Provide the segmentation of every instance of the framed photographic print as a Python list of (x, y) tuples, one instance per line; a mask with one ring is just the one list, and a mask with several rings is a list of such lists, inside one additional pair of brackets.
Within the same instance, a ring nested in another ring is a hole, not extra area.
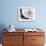
[(35, 21), (35, 8), (27, 7), (20, 7), (18, 8), (17, 9), (17, 17), (18, 21)]

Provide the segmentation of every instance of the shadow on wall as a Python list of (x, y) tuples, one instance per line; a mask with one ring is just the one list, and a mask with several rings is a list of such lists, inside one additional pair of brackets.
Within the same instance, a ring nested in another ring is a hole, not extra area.
[(0, 43), (2, 43), (2, 36), (4, 35), (1, 33), (7, 31), (3, 29), (6, 28), (4, 24), (0, 24)]

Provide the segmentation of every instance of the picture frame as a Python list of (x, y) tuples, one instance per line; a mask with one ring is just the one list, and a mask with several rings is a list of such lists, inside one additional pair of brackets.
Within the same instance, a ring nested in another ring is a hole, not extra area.
[(35, 13), (35, 8), (29, 7), (18, 7), (17, 10), (17, 20), (20, 21), (35, 21), (35, 16), (36, 18)]

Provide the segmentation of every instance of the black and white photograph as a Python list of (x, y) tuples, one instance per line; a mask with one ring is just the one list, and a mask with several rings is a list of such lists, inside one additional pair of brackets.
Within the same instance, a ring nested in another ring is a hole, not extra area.
[(35, 21), (35, 8), (27, 7), (21, 7), (17, 8), (18, 12), (17, 10), (17, 14), (18, 16), (17, 17), (18, 21)]

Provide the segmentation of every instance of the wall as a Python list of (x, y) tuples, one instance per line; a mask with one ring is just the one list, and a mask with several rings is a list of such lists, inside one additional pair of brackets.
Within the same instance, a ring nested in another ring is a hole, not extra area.
[[(39, 27), (40, 24), (40, 27), (45, 28), (46, 28), (46, 20), (45, 22), (46, 18), (46, 7), (45, 3), (46, 5), (46, 0), (0, 0), (1, 7), (0, 5), (1, 8), (0, 11), (1, 9), (0, 20), (0, 25), (4, 25), (3, 26), (5, 25), (6, 26), (10, 24), (12, 24), (17, 28), (23, 28), (21, 29), (26, 28), (27, 28), (31, 27), (29, 28), (34, 27)], [(36, 21), (32, 22), (18, 22), (17, 19), (17, 8), (21, 6), (24, 7), (34, 7), (36, 11)]]
[[(26, 28), (33, 28), (40, 27), (44, 29), (45, 32), (46, 30), (45, 31), (46, 27), (46, 0), (0, 0), (0, 30), (1, 32), (3, 28), (9, 26), (7, 25), (12, 24), (17, 28), (23, 29)], [(18, 22), (17, 19), (17, 8), (21, 6), (22, 7), (34, 7), (36, 11), (36, 21), (32, 22)]]

